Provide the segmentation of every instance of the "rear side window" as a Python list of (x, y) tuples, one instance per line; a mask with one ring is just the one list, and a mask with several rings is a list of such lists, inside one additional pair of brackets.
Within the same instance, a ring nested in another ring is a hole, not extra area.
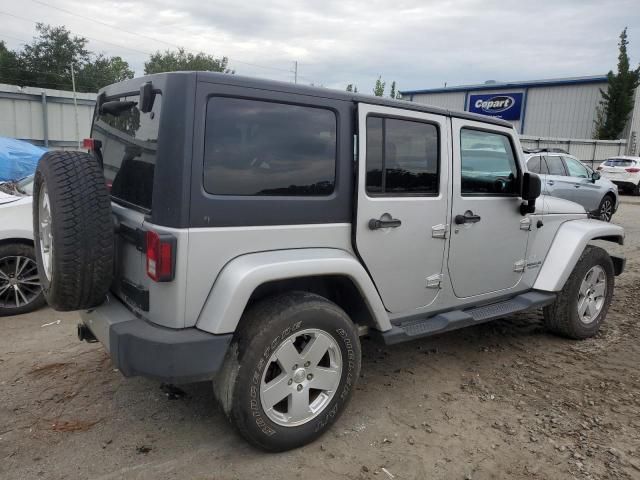
[(367, 122), (366, 191), (371, 194), (402, 195), (434, 195), (438, 193), (439, 163), (439, 140), (437, 127), (432, 124), (415, 121), (369, 116)]
[(508, 136), (498, 133), (463, 128), (460, 132), (461, 178), (461, 192), (463, 196), (477, 195), (484, 196), (494, 196), (499, 195), (511, 196), (519, 193), (518, 170), (515, 154)]
[(328, 109), (244, 99), (221, 97), (211, 97), (208, 102), (206, 117), (204, 172), (204, 188), (209, 193), (218, 195), (263, 196), (325, 196), (333, 193), (335, 182), (336, 158), (336, 133), (337, 123), (335, 113)]
[(156, 94), (152, 111), (148, 113), (141, 113), (137, 106), (139, 95), (128, 96), (117, 98), (110, 98), (108, 102), (120, 102), (123, 108), (108, 108), (109, 113), (96, 112), (91, 137), (101, 142), (100, 150), (103, 160), (105, 178), (113, 198), (143, 209), (151, 211), (152, 205), (153, 181), (156, 161), (158, 134), (161, 111), (162, 98), (161, 94)]
[(546, 156), (546, 160), (550, 175), (561, 176), (566, 176), (567, 174), (561, 158), (558, 156)]

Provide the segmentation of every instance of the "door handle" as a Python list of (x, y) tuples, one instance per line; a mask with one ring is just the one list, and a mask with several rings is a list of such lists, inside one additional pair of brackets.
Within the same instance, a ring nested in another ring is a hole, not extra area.
[(553, 180), (549, 180), (548, 179), (547, 184), (553, 186), (555, 182)]
[(468, 211), (463, 215), (460, 214), (455, 216), (454, 221), (457, 225), (468, 223), (476, 223), (480, 221), (482, 218), (478, 215), (473, 214), (473, 212), (469, 211)]
[(578, 184), (574, 184), (575, 189), (576, 188), (580, 188), (580, 185)]
[(369, 224), (368, 222), (369, 229), (374, 230), (384, 228), (396, 228), (401, 226), (401, 220), (392, 218), (388, 220), (374, 219), (370, 219)]

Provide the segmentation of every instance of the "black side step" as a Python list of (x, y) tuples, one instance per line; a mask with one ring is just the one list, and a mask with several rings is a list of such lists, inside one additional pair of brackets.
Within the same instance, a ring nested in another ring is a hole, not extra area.
[(500, 318), (519, 312), (542, 307), (550, 304), (556, 299), (556, 294), (551, 292), (532, 291), (517, 296), (505, 301), (463, 310), (454, 310), (438, 314), (434, 316), (425, 318), (416, 318), (399, 323), (386, 332), (380, 332), (379, 335), (386, 345), (390, 345), (428, 336)]

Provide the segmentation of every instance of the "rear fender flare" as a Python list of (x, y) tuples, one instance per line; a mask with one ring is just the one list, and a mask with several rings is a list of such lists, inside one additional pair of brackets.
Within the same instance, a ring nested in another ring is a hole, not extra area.
[(374, 285), (364, 268), (353, 255), (343, 250), (327, 248), (310, 248), (272, 251), (248, 254), (237, 257), (229, 262), (218, 276), (200, 314), (196, 325), (199, 329), (216, 334), (230, 333), (234, 332), (252, 294), (258, 287), (266, 283), (279, 280), (324, 275), (343, 275), (352, 280), (363, 298), (377, 329), (383, 331), (391, 329), (390, 320)]
[(624, 229), (620, 226), (592, 219), (580, 219), (565, 222), (559, 228), (544, 261), (533, 287), (537, 290), (556, 292), (561, 290), (574, 268), (588, 243), (594, 240), (602, 240), (614, 242), (622, 245), (624, 241)]

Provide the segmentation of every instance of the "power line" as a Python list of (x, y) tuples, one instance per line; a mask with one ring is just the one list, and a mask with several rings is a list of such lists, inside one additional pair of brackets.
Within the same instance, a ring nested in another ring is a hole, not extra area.
[[(104, 26), (132, 35), (147, 39), (173, 47), (173, 48), (184, 49), (192, 53), (199, 53), (182, 46), (140, 33), (124, 29), (124, 28), (115, 26), (97, 19), (87, 16), (38, 0), (31, 0), (31, 1), (65, 13), (76, 17), (95, 22)], [(292, 70), (277, 67), (273, 67), (239, 60), (235, 58), (225, 57), (230, 61), (237, 63), (260, 68), (293, 73)]]
[[(80, 34), (84, 37), (91, 40), (111, 45), (120, 48), (127, 50), (133, 51), (147, 55), (151, 55), (153, 53), (151, 52), (128, 47), (92, 37), (82, 34)], [(4, 11), (0, 11), (0, 14), (6, 15), (14, 18), (29, 22), (35, 24), (41, 23), (36, 21), (10, 13)]]

